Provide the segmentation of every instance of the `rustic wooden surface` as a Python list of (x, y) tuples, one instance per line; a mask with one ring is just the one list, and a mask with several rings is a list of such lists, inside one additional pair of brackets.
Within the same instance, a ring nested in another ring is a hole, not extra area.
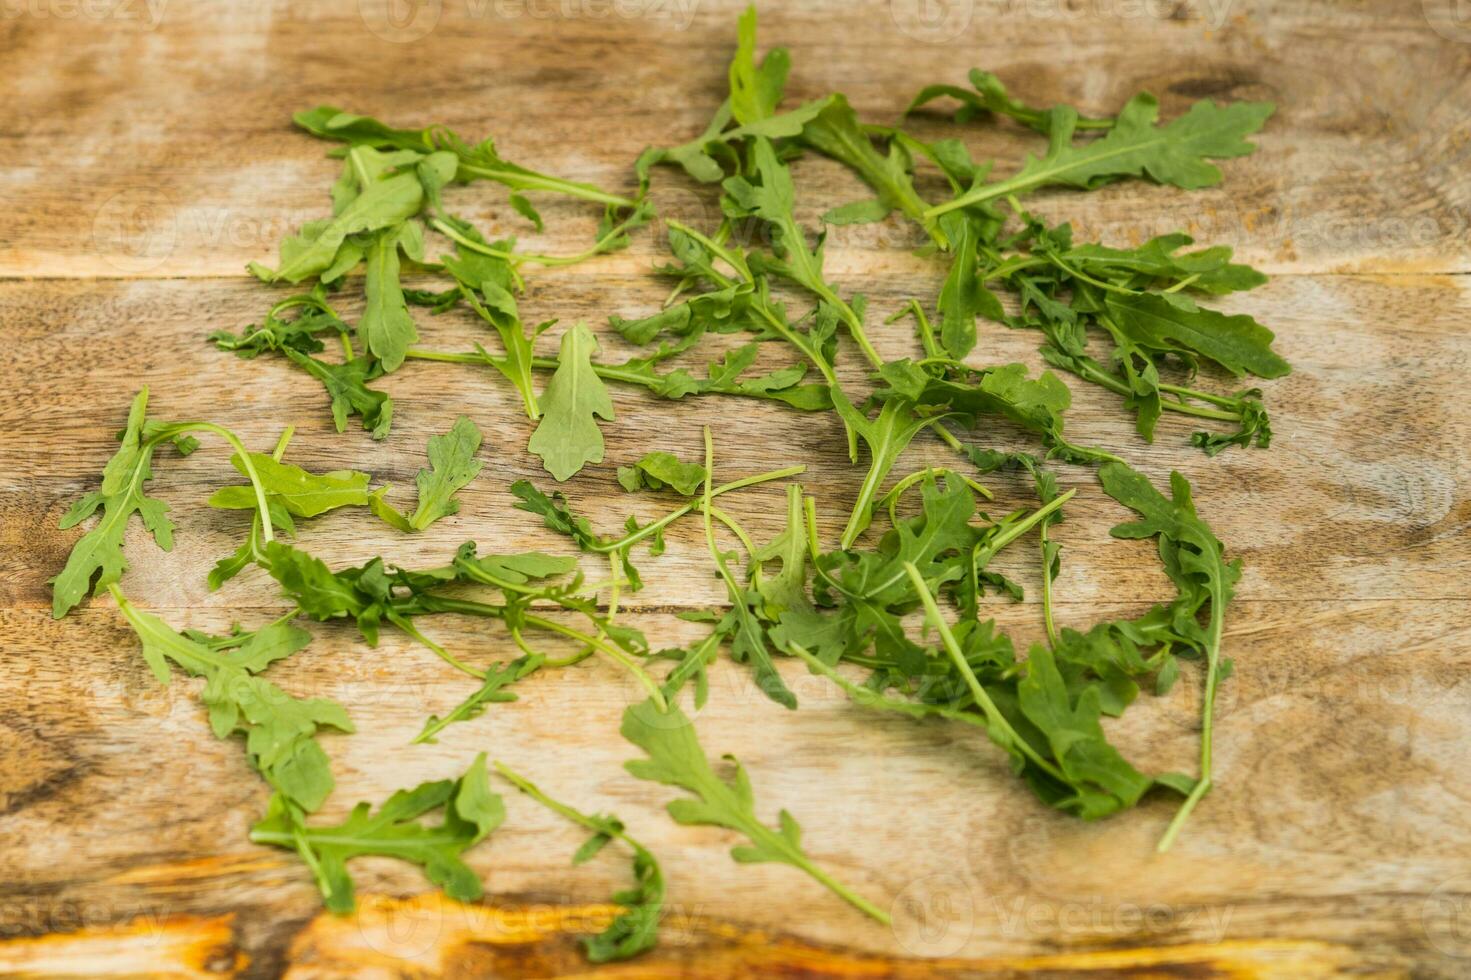
[[(762, 42), (792, 48), (794, 99), (842, 89), (867, 118), (893, 119), (919, 85), (989, 67), (1033, 101), (1070, 100), (1100, 112), (1147, 87), (1172, 115), (1196, 97), (1274, 99), (1280, 107), (1253, 157), (1228, 163), (1221, 187), (1191, 194), (1139, 184), (1037, 197), (1037, 209), (1112, 243), (1185, 227), (1275, 274), (1271, 285), (1227, 304), (1271, 325), (1295, 374), (1266, 386), (1278, 438), (1271, 449), (1202, 458), (1168, 418), (1154, 446), (1139, 444), (1113, 398), (1076, 383), (1070, 432), (1121, 452), (1157, 479), (1176, 466), (1194, 480), (1199, 507), (1246, 569), (1225, 637), (1238, 668), (1218, 706), (1218, 783), (1170, 856), (1151, 853), (1171, 809), (1163, 799), (1091, 826), (1043, 809), (974, 733), (862, 714), (801, 670), (785, 669), (803, 708), (790, 714), (762, 699), (735, 667), (717, 668), (699, 727), (707, 749), (743, 756), (765, 814), (791, 809), (816, 859), (896, 915), (893, 931), (869, 922), (787, 867), (731, 863), (727, 832), (674, 826), (661, 809), (673, 793), (626, 777), (616, 718), (637, 692), (599, 662), (529, 679), (520, 701), (450, 730), (436, 746), (406, 746), (426, 715), (460, 701), (468, 684), (425, 651), (391, 636), (369, 651), (343, 626), (316, 627), (311, 650), (271, 669), (287, 690), (342, 700), (361, 732), (324, 738), (340, 785), (324, 816), (423, 779), (452, 775), (484, 749), (580, 807), (613, 809), (665, 860), (671, 909), (659, 951), (616, 972), (626, 976), (1463, 976), (1471, 971), (1471, 591), (1467, 588), (1471, 207), (1471, 27), (1441, 1), (1122, 3), (819, 3), (763, 9)], [(287, 422), (299, 426), (289, 457), (315, 469), (353, 465), (408, 493), (428, 436), (465, 412), (487, 433), (487, 465), (456, 516), (409, 540), (353, 513), (307, 524), (303, 541), (329, 561), (437, 559), (467, 538), (500, 548), (561, 545), (510, 508), (511, 479), (549, 480), (524, 450), (529, 425), (499, 378), (468, 368), (411, 364), (383, 384), (398, 401), (392, 438), (332, 433), (318, 385), (268, 358), (246, 365), (203, 345), (202, 334), (257, 319), (270, 292), (241, 274), (246, 260), (270, 260), (280, 235), (322, 212), (335, 165), (286, 123), (292, 111), (323, 102), (495, 136), (509, 158), (616, 189), (631, 187), (630, 162), (643, 146), (689, 139), (721, 99), (737, 4), (431, 0), (391, 21), (382, 1), (82, 4), (40, 0), (5, 6), (0, 46), (7, 91), (0, 112), (0, 625), (0, 975), (554, 976), (586, 972), (575, 943), (628, 873), (621, 856), (570, 868), (575, 831), (511, 791), (507, 824), (468, 858), (488, 886), (484, 904), (463, 907), (431, 894), (417, 871), (387, 860), (356, 862), (363, 907), (347, 920), (324, 915), (304, 867), (245, 838), (267, 795), (234, 742), (213, 740), (190, 683), (156, 686), (110, 600), (52, 621), (46, 584), (78, 533), (54, 529), (68, 503), (93, 487), (134, 389), (147, 381), (158, 417), (207, 416), (265, 447)], [(832, 538), (857, 486), (831, 419), (725, 399), (668, 404), (619, 390), (606, 458), (563, 488), (604, 525), (654, 506), (620, 494), (612, 469), (654, 447), (694, 455), (702, 423), (716, 426), (722, 475), (806, 461)], [(155, 486), (180, 523), (171, 555), (130, 532), (128, 594), (181, 628), (261, 620), (281, 602), (258, 571), (211, 595), (203, 573), (243, 529), (201, 501), (231, 474), (218, 444), (185, 460), (161, 457)], [(1167, 592), (1147, 544), (1106, 538), (1120, 511), (1075, 467), (1057, 615), (1068, 626), (1138, 610)], [(646, 233), (625, 253), (532, 279), (526, 316), (592, 321), (654, 309), (663, 289), (645, 273), (660, 251)], [(828, 261), (839, 284), (869, 294), (874, 324), (910, 295), (933, 296), (943, 272), (906, 251), (914, 233), (897, 222), (834, 231)], [(693, 528), (682, 528), (625, 609), (659, 646), (695, 635), (674, 613), (723, 600)], [(1142, 769), (1193, 768), (1198, 692), (1190, 682), (1135, 707), (1111, 732)], [(836, 165), (802, 161), (799, 192), (809, 217), (862, 192)], [(579, 249), (597, 216), (577, 204), (548, 200), (538, 248)], [(475, 660), (502, 657), (506, 640), (484, 624), (433, 622), (436, 637)], [(714, 220), (708, 194), (661, 172), (656, 197), (683, 220)], [(966, 129), (975, 152), (1014, 161), (1035, 144), (1009, 127)], [(459, 191), (465, 209), (496, 229), (525, 229), (490, 186)], [(780, 489), (768, 486), (731, 503), (759, 536), (774, 533)], [(1035, 360), (1035, 337), (985, 329), (976, 358)], [(423, 323), (426, 343), (451, 349), (481, 335), (458, 315)], [(1031, 595), (993, 612), (1022, 639), (1041, 633)], [(873, 328), (885, 353), (907, 352), (907, 327)], [(1031, 587), (1039, 569), (1021, 553), (1006, 566)], [(938, 446), (915, 445), (905, 462), (943, 461)], [(1026, 500), (1016, 483), (997, 481), (1003, 502)], [(915, 123), (928, 136), (949, 126), (932, 115)]]

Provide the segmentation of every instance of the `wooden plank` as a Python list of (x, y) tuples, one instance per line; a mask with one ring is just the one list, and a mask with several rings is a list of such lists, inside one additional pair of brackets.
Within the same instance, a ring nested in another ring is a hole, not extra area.
[[(289, 114), (325, 100), (410, 124), (447, 123), (473, 138), (492, 133), (511, 160), (628, 192), (632, 161), (645, 146), (678, 143), (697, 134), (721, 100), (738, 2), (592, 4), (510, 0), (426, 3), (398, 30), (387, 25), (381, 3), (335, 0), (319, 4), (164, 5), (156, 22), (140, 1), (110, 19), (21, 16), (4, 20), (4, 64), (19, 86), (0, 116), (0, 203), (10, 217), (0, 235), (0, 274), (15, 276), (235, 276), (247, 261), (270, 259), (281, 236), (324, 211), (335, 165), (321, 157), (326, 147), (291, 130)], [(1037, 198), (1039, 212), (1073, 223), (1080, 235), (1121, 243), (1185, 228), (1274, 271), (1466, 271), (1471, 265), (1466, 226), (1467, 174), (1459, 108), (1471, 95), (1471, 46), (1435, 31), (1418, 6), (1379, 0), (1351, 8), (1305, 0), (1236, 12), (1229, 2), (1103, 5), (1078, 15), (1052, 4), (956, 4), (929, 29), (923, 4), (776, 5), (763, 12), (763, 44), (791, 47), (793, 100), (844, 90), (865, 117), (893, 121), (923, 83), (962, 82), (972, 65), (996, 71), (1021, 95), (1043, 104), (1073, 100), (1092, 112), (1109, 112), (1140, 88), (1159, 94), (1168, 117), (1198, 98), (1275, 100), (1280, 108), (1252, 158), (1228, 162), (1222, 187), (1189, 194), (1132, 182), (1091, 195), (1049, 194)], [(896, 218), (883, 225), (835, 229), (828, 251), (835, 269), (867, 268), (873, 251), (915, 242), (913, 231)], [(864, 194), (858, 183), (833, 164), (802, 163), (800, 191), (807, 217)], [(582, 247), (597, 216), (585, 206), (548, 201), (548, 231), (535, 244), (562, 251)], [(1012, 126), (963, 130), (975, 153), (996, 158), (1003, 173), (1041, 145)], [(502, 232), (530, 232), (491, 187), (455, 191), (456, 205)], [(711, 193), (661, 172), (664, 207), (687, 218), (715, 212)], [(935, 115), (915, 122), (926, 139), (953, 131)], [(624, 260), (642, 269), (658, 249), (646, 239)], [(433, 30), (416, 43), (396, 43), (417, 34), (435, 15)]]

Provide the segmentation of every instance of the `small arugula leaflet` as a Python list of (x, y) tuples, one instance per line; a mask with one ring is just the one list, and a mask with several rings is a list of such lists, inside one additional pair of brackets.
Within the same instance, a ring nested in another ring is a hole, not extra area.
[(419, 470), (417, 475), (418, 503), (412, 515), (406, 517), (385, 500), (382, 493), (375, 493), (366, 502), (380, 519), (401, 530), (413, 532), (423, 531), (435, 521), (458, 512), (459, 504), (454, 495), (471, 482), (480, 471), (483, 464), (475, 458), (483, 440), (479, 429), (468, 417), (459, 416), (448, 433), (429, 437), (427, 450), (430, 467)]

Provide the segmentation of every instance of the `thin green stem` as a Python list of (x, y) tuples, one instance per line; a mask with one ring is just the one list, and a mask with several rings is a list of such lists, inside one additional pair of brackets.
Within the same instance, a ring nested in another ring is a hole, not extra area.
[(1076, 495), (1076, 488), (1067, 491), (1033, 511), (1024, 518), (1000, 531), (983, 547), (977, 548), (973, 555), (973, 565), (978, 568), (984, 568), (994, 556), (1039, 522), (1062, 507), (1067, 501)]
[(1043, 757), (1016, 732), (988, 695), (971, 669), (922, 576), (912, 563), (904, 562), (904, 569), (914, 585), (930, 622), (938, 631), (944, 648), (966, 682), (977, 705), (986, 716), (991, 732), (998, 732), (1008, 740), (1015, 749), (1052, 777), (1064, 783), (1069, 782), (1054, 765)]
[(188, 431), (207, 431), (220, 436), (233, 448), (241, 461), (241, 466), (253, 488), (258, 512), (261, 520), (262, 538), (267, 544), (273, 540), (273, 530), (263, 485), (248, 452), (239, 438), (228, 429), (210, 422), (191, 420), (170, 424), (160, 429), (146, 444), (149, 448)]
[(518, 170), (500, 169), (467, 163), (462, 158), (457, 169), (463, 172), (499, 182), (517, 190), (542, 190), (555, 192), (589, 201), (625, 208), (636, 207), (639, 202), (602, 191), (594, 187), (543, 175)]
[[(613, 542), (605, 542), (592, 546), (588, 550), (595, 553), (604, 553), (620, 551), (656, 533), (675, 521), (702, 506), (699, 501), (690, 501), (654, 522)], [(792, 466), (747, 477), (714, 488), (710, 495), (717, 496), (747, 487), (805, 473), (805, 463)]]
[(1043, 562), (1042, 577), (1042, 600), (1045, 628), (1049, 646), (1055, 649), (1059, 642), (1059, 636), (1055, 625), (1053, 611), (1053, 587), (1052, 562), (1049, 557), (1049, 540), (1048, 529), (1051, 523), (1044, 521), (1039, 528), (1040, 545)]
[(386, 618), (409, 636), (422, 644), (450, 665), (472, 677), (483, 680), (486, 672), (463, 663), (437, 643), (429, 639), (416, 628), (409, 618), (391, 611), (386, 614)]
[(1169, 850), (1195, 807), (1212, 786), (1213, 727), (1214, 702), (1219, 678), (1219, 653), (1223, 630), (1224, 606), (1221, 595), (1213, 592), (1211, 596), (1211, 609), (1206, 641), (1206, 677), (1202, 708), (1202, 720), (1200, 762), (1200, 775), (1190, 794), (1183, 803), (1158, 843), (1157, 852), (1163, 853)]
[(556, 633), (577, 641), (603, 654), (631, 672), (639, 683), (649, 694), (651, 699), (662, 713), (667, 711), (667, 703), (658, 685), (627, 652), (608, 642), (605, 638), (588, 634), (543, 617), (528, 614), (524, 618), (527, 624)]
[(529, 780), (515, 773), (499, 761), (493, 761), (493, 767), (501, 776), (539, 803), (565, 818), (594, 832), (619, 838), (632, 845), (638, 846), (621, 831), (617, 831), (609, 822), (596, 820), (572, 808), (549, 797)]

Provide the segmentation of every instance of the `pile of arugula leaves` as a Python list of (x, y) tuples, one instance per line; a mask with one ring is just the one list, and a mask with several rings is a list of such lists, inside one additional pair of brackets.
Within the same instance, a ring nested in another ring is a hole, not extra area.
[[(722, 395), (776, 401), (840, 425), (857, 480), (842, 533), (826, 548), (800, 463), (719, 483), (710, 430), (699, 462), (656, 450), (616, 468), (622, 489), (666, 500), (664, 516), (605, 534), (560, 492), (515, 481), (516, 506), (567, 540), (568, 554), (495, 553), (468, 541), (437, 567), (405, 568), (381, 557), (335, 570), (297, 543), (298, 523), (355, 507), (410, 535), (460, 512), (460, 495), (483, 471), (481, 430), (466, 416), (428, 441), (413, 509), (363, 471), (312, 472), (285, 459), (293, 429), (262, 453), (217, 423), (150, 419), (146, 387), (138, 393), (100, 483), (62, 517), (62, 529), (99, 514), (51, 583), (57, 619), (92, 595), (111, 594), (161, 685), (177, 670), (204, 681), (198, 693), (215, 736), (237, 736), (272, 795), (250, 839), (297, 852), (334, 913), (355, 907), (349, 859), (370, 853), (415, 862), (454, 899), (478, 900), (483, 885), (463, 857), (505, 819), (482, 752), (459, 779), (422, 783), (327, 826), (314, 818), (334, 789), (329, 739), (354, 730), (346, 708), (326, 698), (297, 698), (263, 675), (311, 643), (299, 621), (349, 621), (370, 648), (387, 628), (413, 639), (477, 685), (459, 704), (436, 706), (411, 742), (431, 743), (517, 695), (527, 678), (601, 656), (634, 678), (645, 698), (625, 711), (621, 734), (646, 756), (626, 764), (631, 775), (688, 792), (667, 807), (676, 822), (722, 827), (742, 837), (735, 861), (787, 863), (881, 923), (889, 914), (808, 857), (796, 817), (781, 809), (774, 825), (759, 816), (751, 777), (739, 766), (719, 772), (680, 705), (686, 685), (697, 709), (709, 699), (708, 671), (724, 650), (777, 705), (799, 708), (782, 663), (798, 662), (844, 691), (857, 708), (982, 729), (1042, 804), (1091, 820), (1133, 807), (1151, 792), (1184, 797), (1158, 846), (1167, 850), (1212, 785), (1213, 701), (1233, 665), (1221, 651), (1224, 617), (1241, 570), (1197, 512), (1189, 482), (1174, 472), (1168, 498), (1116, 453), (1076, 442), (1064, 429), (1072, 392), (1054, 372), (976, 362), (979, 319), (1039, 332), (1047, 364), (1118, 394), (1148, 441), (1166, 412), (1214, 423), (1190, 439), (1208, 454), (1271, 441), (1261, 389), (1214, 391), (1192, 377), (1202, 369), (1271, 380), (1289, 372), (1264, 325), (1201, 304), (1266, 281), (1220, 246), (1198, 249), (1181, 233), (1128, 248), (1074, 242), (1069, 225), (1047, 225), (1022, 208), (1021, 195), (1050, 186), (1085, 191), (1126, 178), (1191, 189), (1219, 182), (1215, 161), (1247, 154), (1272, 105), (1201, 102), (1163, 125), (1154, 98), (1141, 92), (1110, 117), (1023, 104), (990, 72), (921, 90), (907, 112), (942, 98), (957, 100), (956, 124), (1006, 119), (1047, 138), (1046, 150), (998, 179), (955, 138), (925, 143), (899, 127), (864, 124), (842, 93), (783, 108), (790, 57), (778, 47), (757, 62), (755, 9), (741, 17), (726, 99), (694, 140), (640, 155), (632, 197), (525, 168), (442, 127), (408, 130), (325, 106), (294, 117), (343, 163), (327, 215), (282, 241), (276, 266), (250, 265), (261, 282), (297, 287), (243, 331), (210, 334), (216, 346), (245, 359), (276, 353), (324, 385), (338, 432), (352, 415), (378, 440), (390, 434), (394, 403), (371, 383), (411, 362), (488, 366), (508, 383), (534, 426), (527, 448), (558, 483), (605, 459), (602, 425), (616, 422), (610, 381), (665, 399)], [(221, 635), (174, 629), (123, 594), (126, 528), (135, 513), (163, 551), (173, 547), (169, 505), (146, 492), (160, 448), (192, 454), (201, 435), (222, 438), (244, 483), (221, 486), (207, 504), (250, 517), (239, 546), (208, 573), (212, 591), (252, 568), (274, 580), (290, 607), (270, 623)], [(613, 362), (586, 323), (563, 330), (555, 352), (536, 348), (554, 321), (527, 325), (518, 307), (530, 269), (579, 263), (623, 247), (655, 214), (649, 188), (660, 165), (718, 187), (721, 223), (701, 230), (667, 218), (671, 296), (662, 308), (636, 320), (610, 316), (610, 332), (639, 353)], [(824, 236), (799, 222), (795, 165), (810, 150), (851, 168), (875, 195), (828, 209), (824, 225), (873, 222), (897, 212), (920, 227), (942, 282), (932, 304), (911, 300), (884, 323), (912, 317), (915, 331), (905, 356), (883, 356), (862, 294), (845, 294), (824, 272)], [(1055, 623), (1054, 585), (1063, 555), (1052, 531), (1081, 487), (1063, 488), (1058, 465), (1094, 467), (1102, 492), (1138, 516), (1112, 529), (1117, 538), (1153, 538), (1175, 595), (1138, 616), (1075, 630)], [(644, 587), (640, 564), (685, 517), (696, 521), (727, 603), (684, 615), (709, 631), (688, 647), (658, 649), (617, 615), (621, 595)], [(616, 840), (632, 852), (635, 884), (611, 899), (624, 910), (583, 942), (593, 963), (627, 959), (655, 946), (667, 887), (659, 860), (613, 816), (584, 814), (497, 762), (501, 779), (593, 834), (572, 859), (580, 864)], [(1180, 657), (1201, 662), (1204, 688), (1198, 776), (1141, 772), (1108, 741), (1106, 727), (1146, 690), (1163, 696), (1180, 676)], [(449, 208), (461, 187), (484, 180), (506, 187), (513, 210), (540, 231), (533, 194), (560, 194), (604, 209), (593, 243), (578, 255), (525, 254), (510, 236), (494, 240)], [(1025, 587), (1000, 571), (997, 555), (1022, 540), (1035, 541), (1045, 638), (1021, 654), (985, 611), (995, 600), (1022, 600)], [(785, 528), (758, 543), (720, 498), (778, 480), (786, 484)], [(432, 639), (434, 616), (479, 616), (516, 656), (487, 664)], [(497, 350), (449, 351), (420, 346), (424, 315), (462, 310), (495, 333)], [(986, 475), (1022, 474), (1036, 502), (992, 517)], [(956, 454), (952, 465), (897, 472), (907, 448), (930, 432)], [(684, 365), (710, 337), (745, 335), (697, 373)], [(839, 381), (839, 355), (850, 342), (867, 365), (867, 382)], [(1005, 451), (983, 444), (999, 428), (1025, 436), (1037, 452)], [(783, 350), (786, 367), (752, 373), (765, 344)]]

